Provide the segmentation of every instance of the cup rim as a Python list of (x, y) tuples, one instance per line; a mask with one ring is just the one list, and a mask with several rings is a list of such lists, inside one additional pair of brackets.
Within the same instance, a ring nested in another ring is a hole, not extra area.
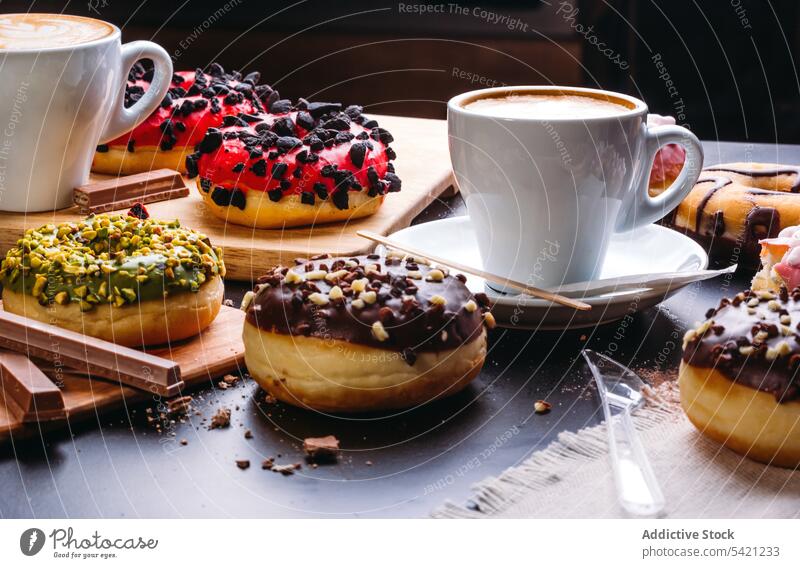
[(121, 31), (116, 25), (108, 21), (90, 17), (68, 14), (62, 14), (46, 12), (30, 12), (26, 13), (16, 13), (2, 14), (2, 16), (31, 15), (53, 16), (57, 17), (66, 16), (72, 18), (97, 21), (112, 27), (112, 32), (105, 36), (92, 40), (71, 45), (46, 47), (24, 48), (4, 48), (0, 47), (0, 55), (6, 56), (17, 54), (28, 54), (46, 52), (71, 51), (93, 47), (109, 41), (113, 41), (121, 38)]
[[(608, 90), (583, 87), (548, 85), (514, 85), (474, 90), (462, 93), (451, 98), (447, 105), (448, 111), (456, 112), (475, 117), (482, 117), (499, 121), (515, 121), (540, 122), (544, 120), (551, 122), (562, 122), (571, 121), (590, 122), (616, 120), (647, 114), (648, 108), (645, 102), (629, 95)], [(633, 106), (625, 111), (605, 116), (591, 117), (550, 117), (546, 118), (506, 117), (494, 115), (490, 116), (480, 112), (467, 109), (463, 106), (464, 102), (472, 98), (484, 98), (488, 95), (495, 95), (505, 93), (509, 94), (521, 91), (530, 91), (587, 94), (595, 95), (607, 98), (622, 100)]]

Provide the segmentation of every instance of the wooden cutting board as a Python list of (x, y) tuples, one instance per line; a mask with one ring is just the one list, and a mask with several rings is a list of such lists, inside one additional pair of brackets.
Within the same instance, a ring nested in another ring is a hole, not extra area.
[[(244, 311), (223, 305), (219, 314), (212, 324), (199, 335), (171, 346), (148, 349), (149, 353), (175, 361), (179, 364), (182, 378), (188, 391), (215, 383), (218, 377), (244, 368), (244, 347), (240, 336), (244, 321)], [(60, 387), (68, 419), (50, 422), (24, 424), (16, 419), (7, 408), (4, 397), (0, 391), (0, 443), (10, 439), (39, 435), (41, 429), (52, 429), (66, 426), (68, 421), (76, 421), (113, 408), (148, 399), (156, 406), (162, 399), (157, 395), (100, 379), (92, 379), (62, 370), (58, 373), (52, 367), (40, 366), (42, 370)]]
[[(189, 196), (171, 201), (150, 204), (146, 206), (151, 215), (158, 218), (178, 218), (183, 225), (204, 233), (216, 244), (223, 247), (228, 279), (252, 281), (271, 265), (321, 253), (346, 256), (363, 254), (373, 249), (374, 245), (354, 233), (362, 228), (386, 235), (406, 226), (430, 203), (453, 185), (447, 142), (446, 121), (386, 116), (375, 116), (381, 125), (389, 130), (396, 140), (391, 144), (398, 156), (395, 165), (403, 184), (402, 191), (388, 195), (382, 207), (375, 215), (345, 223), (337, 223), (283, 230), (259, 230), (227, 223), (208, 213), (192, 179), (188, 181), (191, 191)], [(0, 254), (4, 255), (26, 229), (81, 218), (76, 207), (53, 212), (26, 214), (0, 212)], [(93, 179), (104, 179), (109, 176), (92, 176)]]

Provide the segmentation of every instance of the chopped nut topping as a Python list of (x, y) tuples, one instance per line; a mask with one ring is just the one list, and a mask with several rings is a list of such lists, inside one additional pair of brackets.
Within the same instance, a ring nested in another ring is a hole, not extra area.
[(350, 285), (354, 292), (359, 293), (365, 291), (367, 285), (369, 284), (369, 279), (364, 278), (354, 280)]
[(365, 303), (362, 299), (358, 298), (352, 301), (352, 307), (358, 309), (362, 309), (365, 307)]
[(768, 300), (774, 300), (776, 297), (773, 293), (765, 290), (756, 292), (757, 299)]
[(251, 291), (247, 291), (244, 296), (241, 303), (240, 308), (242, 311), (246, 311), (249, 307), (253, 300), (255, 296), (255, 292)]
[(474, 300), (469, 300), (465, 303), (465, 307), (466, 311), (471, 313), (477, 310), (479, 308)]
[(443, 296), (436, 294), (435, 294), (429, 300), (431, 304), (436, 305), (440, 305), (442, 306), (446, 305), (446, 300)]
[(413, 279), (417, 280), (422, 279), (422, 275), (420, 271), (416, 270), (412, 270), (407, 272), (407, 277)]
[(305, 279), (303, 275), (297, 273), (290, 269), (287, 272), (284, 279), (284, 283), (289, 284), (298, 284), (303, 283)]
[(781, 307), (780, 303), (774, 300), (770, 300), (767, 305), (770, 310), (775, 312), (780, 311)]
[(389, 335), (380, 321), (375, 321), (372, 326), (372, 334), (374, 338), (381, 342), (385, 341), (389, 339)]
[(752, 298), (747, 302), (747, 306), (750, 307), (757, 307), (759, 304), (759, 300), (756, 298)]
[(791, 324), (791, 316), (787, 314), (783, 314), (785, 315), (781, 315), (780, 320), (781, 323), (786, 325)]
[(320, 280), (325, 279), (328, 273), (323, 270), (315, 270), (310, 272), (305, 273), (306, 280)]
[(332, 282), (341, 278), (347, 275), (349, 271), (341, 269), (343, 270), (340, 270), (328, 273), (325, 277), (325, 280)]
[(151, 299), (160, 299), (171, 293), (185, 291), (197, 292), (204, 282), (217, 275), (224, 276), (225, 271), (221, 249), (212, 247), (205, 236), (180, 226), (179, 221), (162, 221), (122, 215), (92, 215), (81, 221), (45, 225), (36, 229), (29, 229), (8, 252), (0, 267), (0, 284), (12, 290), (32, 295), (44, 306), (52, 302), (64, 305), (74, 302), (85, 312), (100, 304), (111, 304), (117, 307)]
[(437, 269), (432, 269), (434, 270), (430, 270), (426, 278), (427, 281), (439, 282), (443, 280), (445, 276), (441, 270)]
[(741, 355), (748, 356), (752, 355), (755, 351), (755, 348), (752, 346), (744, 346), (739, 348), (739, 352)]
[(707, 320), (701, 324), (697, 327), (696, 331), (698, 335), (702, 335), (706, 333), (710, 328), (713, 323), (713, 320)]
[(344, 297), (344, 295), (342, 289), (337, 285), (331, 288), (329, 292), (329, 298), (332, 300), (338, 300)]
[(367, 304), (374, 304), (377, 299), (377, 295), (375, 291), (368, 291), (360, 293), (359, 298)]
[(484, 321), (488, 329), (494, 329), (496, 326), (496, 321), (492, 313), (487, 311), (484, 315)]
[(777, 357), (789, 355), (791, 352), (791, 348), (788, 342), (784, 340), (782, 340), (774, 347), (767, 349), (765, 356), (767, 360), (775, 360)]
[(534, 410), (536, 414), (546, 414), (551, 410), (552, 406), (549, 402), (542, 400), (537, 400), (534, 404)]
[(329, 296), (325, 294), (321, 293), (313, 293), (309, 295), (309, 300), (316, 305), (321, 306), (329, 304)]

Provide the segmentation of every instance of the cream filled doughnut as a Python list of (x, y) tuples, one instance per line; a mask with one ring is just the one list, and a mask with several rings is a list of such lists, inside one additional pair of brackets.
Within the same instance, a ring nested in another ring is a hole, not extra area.
[(768, 290), (777, 291), (783, 287), (792, 290), (800, 285), (800, 227), (793, 226), (782, 229), (777, 237), (760, 240), (761, 252), (760, 256), (762, 268), (754, 277), (752, 284), (753, 290)]
[(179, 221), (159, 221), (123, 215), (96, 215), (81, 221), (48, 225), (28, 231), (7, 254), (0, 267), (0, 282), (3, 286), (3, 308), (10, 312), (127, 346), (154, 345), (180, 340), (197, 334), (211, 323), (219, 311), (222, 303), (224, 267), (220, 249), (214, 248), (205, 236), (180, 226)]
[(791, 294), (783, 287), (777, 294), (767, 291), (749, 291), (739, 294), (732, 299), (723, 299), (718, 307), (709, 311), (707, 321), (686, 334), (679, 378), (681, 405), (692, 423), (705, 435), (752, 459), (784, 467), (797, 467), (800, 463), (800, 382), (797, 378), (800, 355), (798, 328), (800, 321), (800, 288)]
[[(257, 85), (261, 75), (256, 71), (243, 77), (237, 72), (227, 73), (216, 63), (211, 65), (207, 73), (199, 69), (195, 71), (180, 71), (173, 74), (171, 87), (161, 104), (149, 117), (130, 132), (98, 147), (92, 165), (92, 171), (105, 174), (124, 175), (164, 168), (174, 169), (185, 173), (185, 158), (202, 139), (208, 128), (221, 126), (224, 116), (232, 114), (252, 114), (264, 111), (262, 100), (276, 99), (280, 96), (267, 85)], [(130, 72), (125, 95), (125, 106), (131, 106), (140, 98), (149, 86), (153, 71), (138, 63)]]
[(216, 216), (228, 222), (259, 228), (281, 228), (346, 220), (370, 215), (380, 207), (386, 193), (400, 191), (401, 183), (390, 161), (396, 157), (389, 145), (393, 140), (391, 134), (363, 115), (361, 107), (353, 105), (343, 109), (339, 103), (308, 102), (302, 99), (295, 104), (288, 100), (272, 101), (268, 114), (227, 116), (221, 128), (209, 128), (194, 154), (186, 158), (187, 171), (191, 177), (199, 176), (198, 188), (210, 211)]
[(445, 269), (431, 267), (390, 253), (390, 257), (371, 255), (366, 257), (302, 261), (292, 268), (277, 267), (259, 279), (256, 289), (245, 297), (246, 322), (244, 326), (245, 360), (250, 374), (268, 392), (286, 403), (323, 411), (356, 412), (409, 407), (457, 393), (478, 375), (486, 355), (486, 327), (494, 325), (485, 295), (472, 295), (463, 283), (464, 276), (450, 276)]

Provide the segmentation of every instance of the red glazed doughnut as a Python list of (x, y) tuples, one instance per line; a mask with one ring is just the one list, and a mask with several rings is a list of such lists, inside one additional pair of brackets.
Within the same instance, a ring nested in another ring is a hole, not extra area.
[(358, 218), (374, 213), (380, 206), (386, 193), (400, 190), (402, 184), (390, 162), (396, 155), (388, 145), (393, 139), (389, 132), (379, 127), (376, 121), (363, 116), (361, 107), (353, 105), (343, 109), (339, 103), (310, 102), (300, 99), (296, 105), (288, 100), (271, 101), (269, 114), (250, 115), (242, 114), (225, 117), (222, 128), (209, 128), (195, 153), (187, 157), (187, 171), (191, 177), (199, 175), (199, 189), (211, 212), (218, 217), (232, 223), (261, 228), (289, 227)]
[[(257, 85), (261, 74), (254, 72), (242, 78), (238, 71), (227, 75), (221, 66), (215, 63), (210, 66), (208, 74), (201, 70), (176, 72), (173, 76), (171, 88), (160, 106), (143, 122), (132, 131), (106, 144), (98, 146), (92, 165), (92, 171), (105, 174), (124, 175), (168, 167), (185, 173), (185, 157), (203, 137), (208, 128), (220, 126), (225, 115), (242, 113), (251, 114), (262, 112), (264, 107), (259, 97), (278, 99), (276, 92), (266, 85)], [(138, 63), (131, 71), (125, 92), (125, 106), (130, 106), (138, 100), (149, 86), (153, 71)]]

